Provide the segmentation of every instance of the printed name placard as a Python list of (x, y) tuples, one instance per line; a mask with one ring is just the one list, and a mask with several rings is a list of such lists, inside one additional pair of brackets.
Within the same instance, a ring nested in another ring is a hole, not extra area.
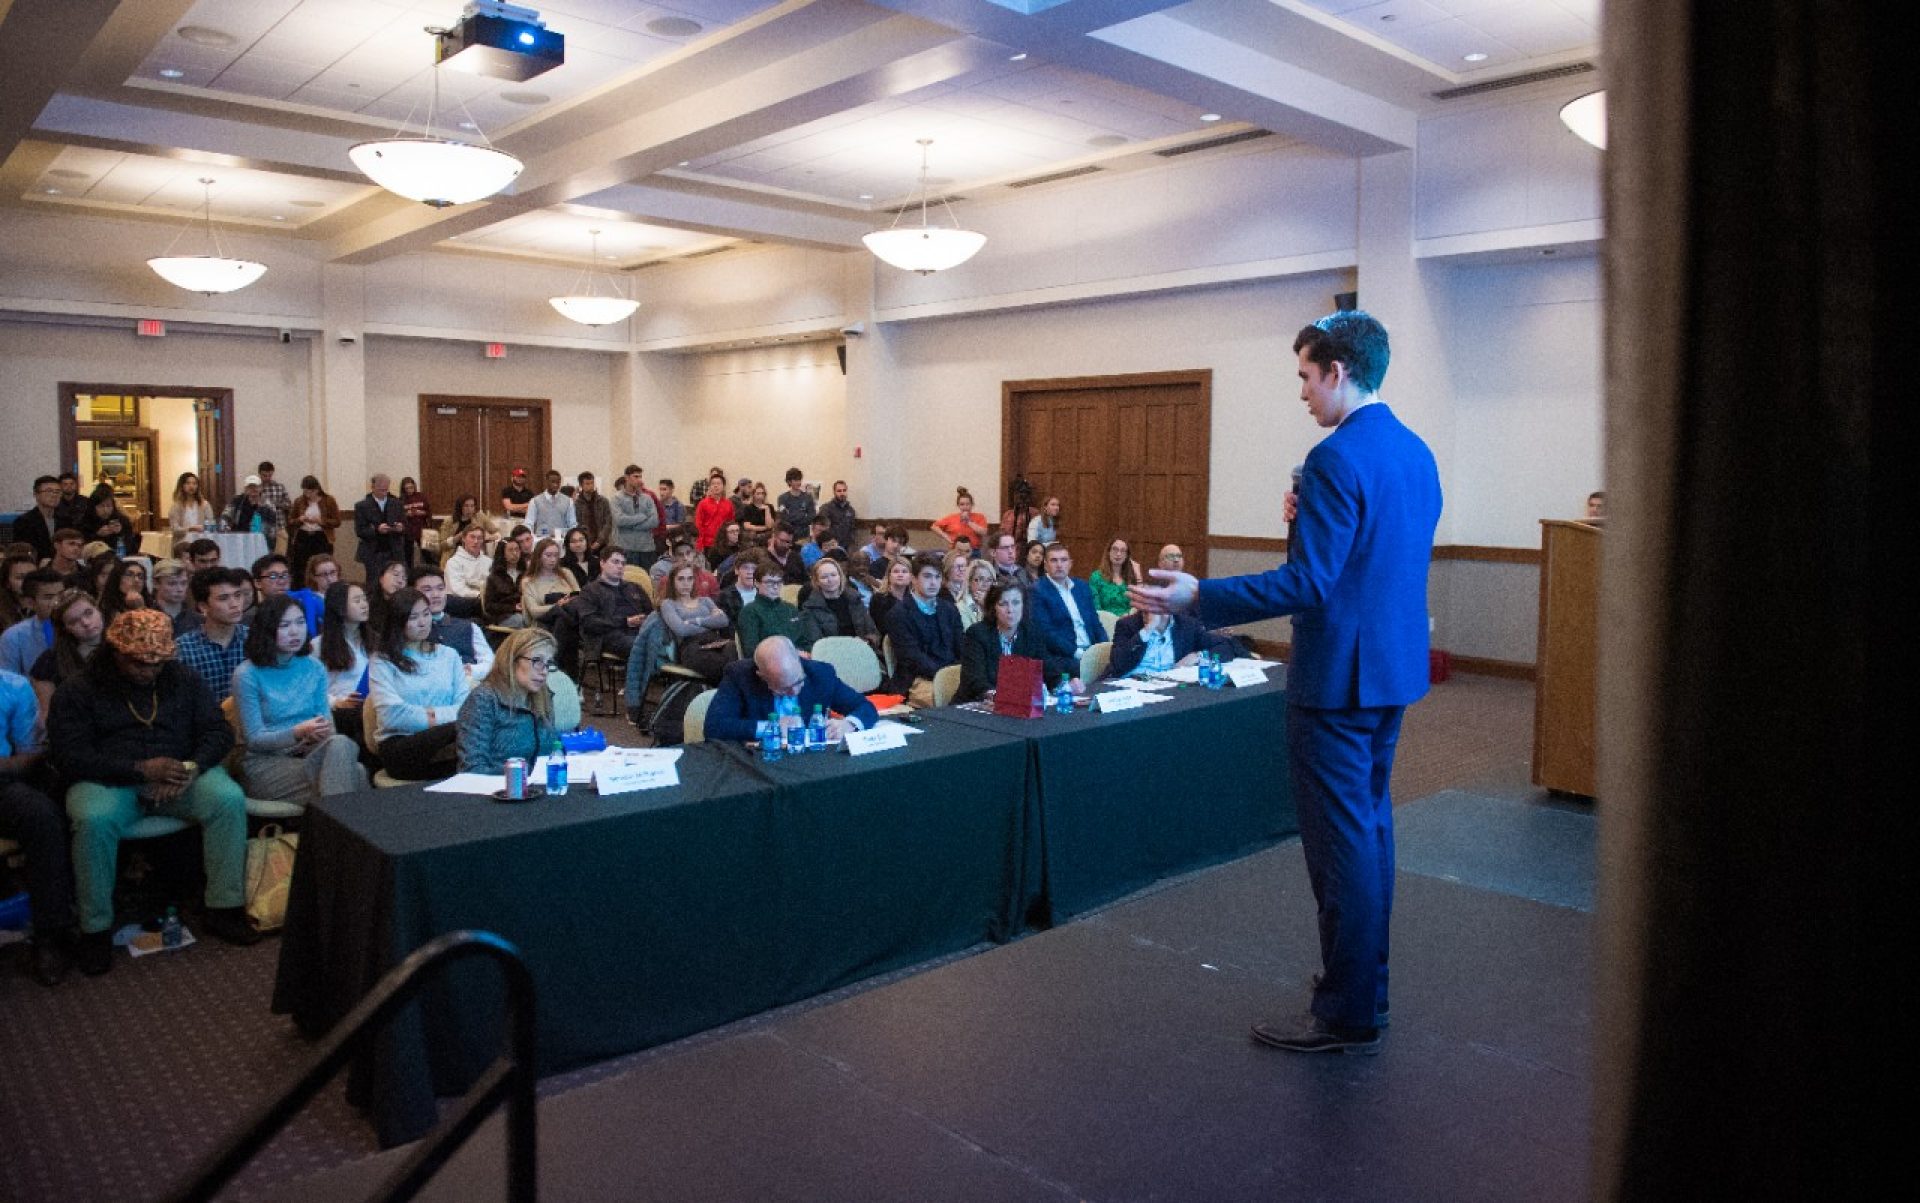
[(1247, 687), (1267, 684), (1266, 671), (1260, 662), (1237, 660), (1226, 665), (1225, 669), (1229, 682), (1236, 687)]
[(1141, 708), (1145, 702), (1144, 696), (1136, 690), (1122, 688), (1104, 691), (1096, 694), (1093, 699), (1096, 709), (1103, 713), (1111, 713)]
[(906, 732), (896, 725), (889, 724), (872, 729), (847, 732), (845, 743), (849, 754), (857, 756), (906, 746)]
[(644, 761), (621, 764), (602, 764), (594, 774), (595, 787), (600, 796), (675, 786), (679, 784), (677, 765), (671, 762)]

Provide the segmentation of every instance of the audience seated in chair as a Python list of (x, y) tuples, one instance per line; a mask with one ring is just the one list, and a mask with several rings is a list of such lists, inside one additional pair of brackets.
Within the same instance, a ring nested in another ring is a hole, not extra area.
[(712, 598), (697, 595), (697, 578), (700, 570), (689, 556), (672, 568), (658, 611), (674, 643), (676, 664), (697, 674), (710, 684), (717, 684), (725, 667), (735, 656), (728, 617)]
[[(987, 617), (969, 627), (964, 634), (961, 657), (961, 683), (953, 699), (955, 705), (979, 699), (996, 690), (1001, 657), (1009, 654), (1042, 661), (1045, 682), (1049, 688), (1063, 676), (1078, 678), (1078, 659), (1053, 654), (1026, 612), (1026, 590), (1015, 581), (1008, 579), (997, 582), (986, 596)], [(1075, 688), (1078, 693), (1082, 683), (1075, 679)]]
[(283, 594), (260, 604), (245, 647), (246, 658), (233, 675), (233, 701), (243, 747), (239, 767), (243, 785), (251, 798), (312, 804), (317, 798), (367, 789), (367, 776), (360, 766), (358, 745), (334, 726), (326, 668), (303, 653), (309, 641), (303, 606)]
[(388, 774), (403, 780), (424, 780), (449, 775), (456, 761), (457, 715), (472, 685), (468, 670), (455, 650), (432, 642), (433, 620), (429, 605), (420, 592), (407, 587), (391, 597), (369, 673), (370, 740)]
[(1029, 621), (1036, 622), (1052, 655), (1077, 657), (1094, 643), (1103, 641), (1105, 633), (1087, 583), (1071, 577), (1072, 555), (1063, 544), (1055, 543), (1046, 548), (1046, 576), (1033, 586)]
[(409, 575), (409, 584), (427, 600), (433, 623), (432, 641), (453, 650), (467, 667), (472, 677), (483, 676), (491, 666), (494, 656), (492, 646), (482, 628), (465, 619), (453, 616), (446, 611), (447, 594), (442, 570), (430, 564), (424, 564), (414, 568)]
[(202, 826), (207, 932), (229, 943), (250, 944), (259, 938), (244, 916), (245, 796), (222, 765), (235, 740), (208, 685), (175, 660), (171, 623), (157, 610), (123, 612), (105, 632), (106, 648), (91, 661), (85, 674), (55, 692), (48, 720), (48, 744), (69, 787), (65, 804), (72, 823), (79, 939), (75, 956), (84, 972), (97, 975), (111, 969), (114, 887), (121, 836), (147, 811), (184, 818)]
[(798, 608), (783, 598), (784, 569), (763, 552), (756, 560), (754, 576), (757, 594), (754, 600), (741, 608), (736, 626), (742, 658), (751, 658), (760, 641), (773, 635), (785, 636), (803, 651), (811, 645), (811, 640), (800, 638), (800, 620)]
[(33, 691), (22, 676), (0, 669), (0, 837), (17, 842), (25, 857), (25, 881), (33, 922), (32, 973), (42, 985), (53, 986), (67, 975), (74, 939), (74, 898), (73, 861), (69, 847), (68, 820), (64, 808), (45, 791), (44, 752), (38, 742), (39, 713)]
[(191, 583), (192, 594), (203, 618), (200, 626), (179, 638), (177, 652), (179, 662), (196, 673), (212, 692), (217, 706), (231, 694), (231, 675), (245, 657), (245, 645), (248, 629), (242, 618), (253, 598), (253, 581), (247, 571), (237, 568), (217, 568), (195, 573)]
[(834, 558), (822, 558), (814, 563), (811, 574), (811, 587), (799, 606), (799, 645), (810, 649), (819, 639), (834, 636), (854, 636), (877, 647), (880, 637), (866, 603), (850, 585), (844, 565)]
[(1115, 628), (1107, 676), (1116, 678), (1169, 671), (1174, 668), (1197, 664), (1203, 652), (1212, 651), (1228, 660), (1238, 654), (1238, 648), (1229, 637), (1210, 631), (1198, 620), (1187, 614), (1174, 615), (1133, 613), (1121, 618)]
[(907, 692), (909, 703), (917, 708), (932, 705), (932, 676), (942, 667), (958, 663), (963, 632), (958, 611), (943, 587), (944, 571), (941, 554), (928, 552), (916, 556), (913, 563), (914, 589), (907, 599), (892, 606), (887, 615), (887, 633), (892, 642), (896, 665), (896, 686)]

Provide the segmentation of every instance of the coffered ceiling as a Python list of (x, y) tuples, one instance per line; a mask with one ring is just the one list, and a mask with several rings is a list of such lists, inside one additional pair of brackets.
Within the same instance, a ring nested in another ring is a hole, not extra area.
[(1411, 146), (1420, 117), (1445, 108), (1435, 93), (1595, 58), (1599, 0), (1068, 0), (1049, 6), (981, 0), (555, 0), (530, 6), (567, 39), (565, 65), (519, 84), (441, 69), (434, 126), (446, 136), (491, 140), (527, 163), (512, 190), (483, 202), (439, 211), (374, 189), (346, 159), (351, 145), (425, 122), (432, 75), (430, 27), (458, 20), (460, 0), (9, 0), (0, 14), (0, 204), (177, 221), (200, 204), (200, 177), (212, 177), (214, 220), (314, 241), (325, 259), (362, 263), (430, 249), (586, 262), (590, 230), (599, 229), (602, 260), (628, 267), (746, 240), (845, 249), (915, 194), (924, 138), (937, 190), (978, 201), (1063, 174), (1179, 167), (1166, 152), (1260, 130), (1274, 135), (1197, 152), (1234, 155), (1294, 142), (1364, 156)]

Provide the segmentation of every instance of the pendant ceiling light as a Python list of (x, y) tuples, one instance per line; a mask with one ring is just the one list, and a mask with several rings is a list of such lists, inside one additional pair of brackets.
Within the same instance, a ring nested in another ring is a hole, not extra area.
[(1583, 95), (1569, 102), (1560, 109), (1560, 119), (1573, 133), (1596, 148), (1605, 150), (1607, 137), (1605, 99), (1605, 91), (1601, 90)]
[(210, 207), (210, 189), (215, 180), (203, 177), (198, 180), (203, 186), (203, 208), (208, 248), (208, 254), (179, 256), (173, 254), (174, 248), (192, 226), (182, 229), (163, 255), (147, 260), (148, 266), (166, 281), (178, 287), (212, 296), (241, 289), (257, 281), (268, 270), (262, 263), (226, 256), (211, 222)]
[(919, 139), (922, 150), (918, 225), (900, 226), (900, 220), (913, 206), (902, 209), (891, 228), (866, 234), (862, 241), (875, 256), (892, 266), (924, 275), (956, 266), (973, 257), (986, 243), (986, 235), (960, 228), (944, 195), (940, 202), (954, 224), (951, 228), (929, 225), (928, 149), (931, 139)]
[[(421, 133), (409, 137), (405, 121), (393, 138), (356, 144), (348, 153), (355, 166), (381, 187), (398, 195), (439, 208), (476, 201), (495, 194), (516, 179), (524, 167), (519, 159), (493, 147), (438, 137), (433, 133), (437, 106), (438, 66), (431, 68), (429, 105)], [(430, 27), (426, 30), (437, 38), (448, 31)]]
[[(581, 281), (577, 281), (573, 293), (549, 298), (550, 305), (563, 316), (577, 323), (590, 326), (606, 325), (625, 319), (639, 307), (639, 302), (624, 295), (618, 282), (611, 274), (595, 270), (598, 264), (597, 240), (600, 230), (591, 230), (593, 267), (586, 270)], [(599, 294), (595, 280), (604, 276), (609, 290), (607, 294)]]

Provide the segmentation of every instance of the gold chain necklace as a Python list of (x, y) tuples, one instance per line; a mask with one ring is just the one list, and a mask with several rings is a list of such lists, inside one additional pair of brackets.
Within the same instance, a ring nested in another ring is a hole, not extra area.
[(144, 726), (151, 729), (157, 720), (158, 708), (157, 687), (151, 694), (151, 708), (145, 716), (141, 715), (130, 699), (126, 701), (126, 705), (131, 715)]

